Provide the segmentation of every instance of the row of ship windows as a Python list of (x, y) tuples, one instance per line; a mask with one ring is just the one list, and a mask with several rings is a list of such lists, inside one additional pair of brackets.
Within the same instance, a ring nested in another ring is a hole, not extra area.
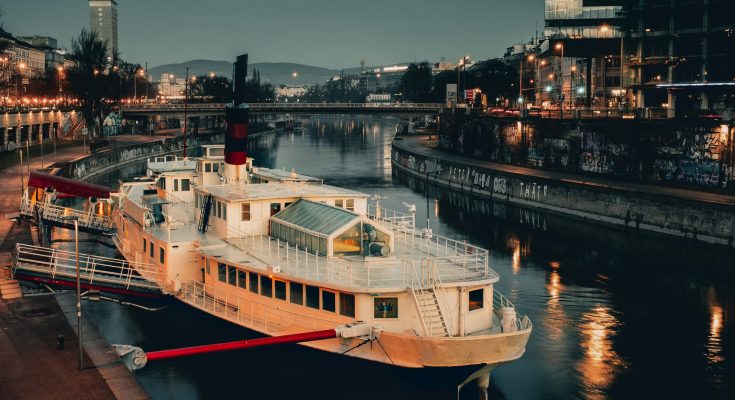
[[(172, 179), (173, 185), (172, 191), (175, 192), (181, 191), (186, 192), (190, 191), (191, 186), (190, 179)], [(158, 185), (161, 189), (166, 190), (166, 178), (162, 178), (158, 180)]]
[[(152, 241), (150, 242), (143, 238), (143, 253), (148, 253), (150, 258), (153, 259), (155, 256), (155, 245)], [(159, 263), (164, 264), (165, 260), (165, 250), (159, 246)]]
[[(355, 318), (355, 298), (353, 294), (328, 290), (315, 286), (307, 285), (297, 282), (292, 282), (274, 279), (269, 276), (241, 270), (223, 263), (217, 263), (217, 277), (218, 281), (264, 296), (308, 307), (342, 315), (351, 318)], [(398, 299), (394, 297), (375, 297), (374, 302), (374, 318), (398, 318)], [(206, 263), (206, 273), (211, 275), (209, 259)]]

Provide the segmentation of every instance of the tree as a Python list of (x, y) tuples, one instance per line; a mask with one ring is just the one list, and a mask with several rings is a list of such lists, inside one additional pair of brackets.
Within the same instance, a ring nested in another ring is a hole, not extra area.
[(274, 86), (269, 82), (261, 83), (260, 76), (260, 72), (254, 68), (252, 78), (246, 81), (245, 88), (246, 96), (245, 101), (249, 103), (258, 103), (275, 102), (276, 95)]
[(0, 93), (4, 93), (6, 89), (12, 86), (18, 77), (16, 66), (11, 53), (6, 53), (6, 51), (9, 47), (12, 36), (4, 30), (4, 23), (2, 19), (2, 8), (0, 8)]
[[(80, 35), (72, 40), (71, 47), (71, 55), (76, 65), (67, 72), (67, 78), (73, 91), (80, 99), (82, 106), (82, 115), (86, 122), (89, 130), (94, 134), (96, 121), (101, 128), (103, 120), (103, 99), (107, 97), (114, 97), (115, 91), (111, 88), (119, 87), (119, 77), (110, 71), (112, 67), (106, 63), (107, 44), (100, 39), (98, 32), (82, 29)], [(114, 64), (118, 60), (112, 60)]]
[(203, 75), (196, 78), (195, 83), (192, 84), (190, 88), (190, 95), (194, 101), (222, 103), (227, 103), (233, 101), (232, 82), (229, 78), (222, 76), (211, 76)]
[(427, 61), (417, 64), (412, 62), (402, 77), (398, 86), (405, 100), (415, 102), (426, 102), (430, 100), (432, 88), (432, 70)]

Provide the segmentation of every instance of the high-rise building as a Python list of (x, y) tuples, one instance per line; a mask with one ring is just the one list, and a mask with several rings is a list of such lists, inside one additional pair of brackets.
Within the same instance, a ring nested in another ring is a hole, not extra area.
[(117, 10), (117, 2), (114, 0), (89, 0), (90, 22), (90, 29), (98, 33), (101, 39), (107, 42), (107, 56), (109, 61), (112, 61), (113, 54), (118, 50), (118, 33)]

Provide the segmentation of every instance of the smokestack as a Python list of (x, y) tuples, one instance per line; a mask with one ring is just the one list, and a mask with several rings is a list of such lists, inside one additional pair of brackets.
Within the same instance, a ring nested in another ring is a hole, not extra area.
[(227, 130), (225, 140), (225, 178), (227, 182), (233, 182), (238, 183), (246, 178), (245, 168), (247, 157), (246, 149), (249, 124), (249, 110), (245, 107), (246, 95), (245, 88), (247, 73), (248, 54), (237, 56), (237, 60), (234, 66), (233, 89), (233, 107), (226, 107), (226, 112)]

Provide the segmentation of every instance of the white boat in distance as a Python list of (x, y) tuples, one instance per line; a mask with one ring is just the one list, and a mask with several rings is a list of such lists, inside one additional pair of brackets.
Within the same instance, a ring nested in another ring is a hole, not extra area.
[[(330, 339), (301, 343), (316, 349), (405, 368), (442, 367), (471, 367), (484, 370), (477, 382), (486, 388), (490, 370), (522, 356), (533, 327), (529, 318), (518, 313), (510, 301), (494, 288), (500, 277), (490, 268), (488, 251), (473, 245), (417, 230), (414, 215), (382, 209), (379, 204), (371, 205), (367, 194), (325, 184), (321, 179), (281, 170), (253, 167), (253, 160), (245, 157), (244, 146), (231, 145), (241, 120), (229, 123), (226, 146), (203, 146), (202, 157), (185, 159), (172, 156), (149, 160), (147, 178), (121, 183), (113, 219), (117, 232), (113, 239), (123, 256), (132, 263), (158, 267), (139, 271), (142, 276), (157, 283), (166, 293), (191, 306), (228, 321), (271, 337), (351, 326), (351, 333)], [(360, 346), (371, 341), (380, 345)]]

